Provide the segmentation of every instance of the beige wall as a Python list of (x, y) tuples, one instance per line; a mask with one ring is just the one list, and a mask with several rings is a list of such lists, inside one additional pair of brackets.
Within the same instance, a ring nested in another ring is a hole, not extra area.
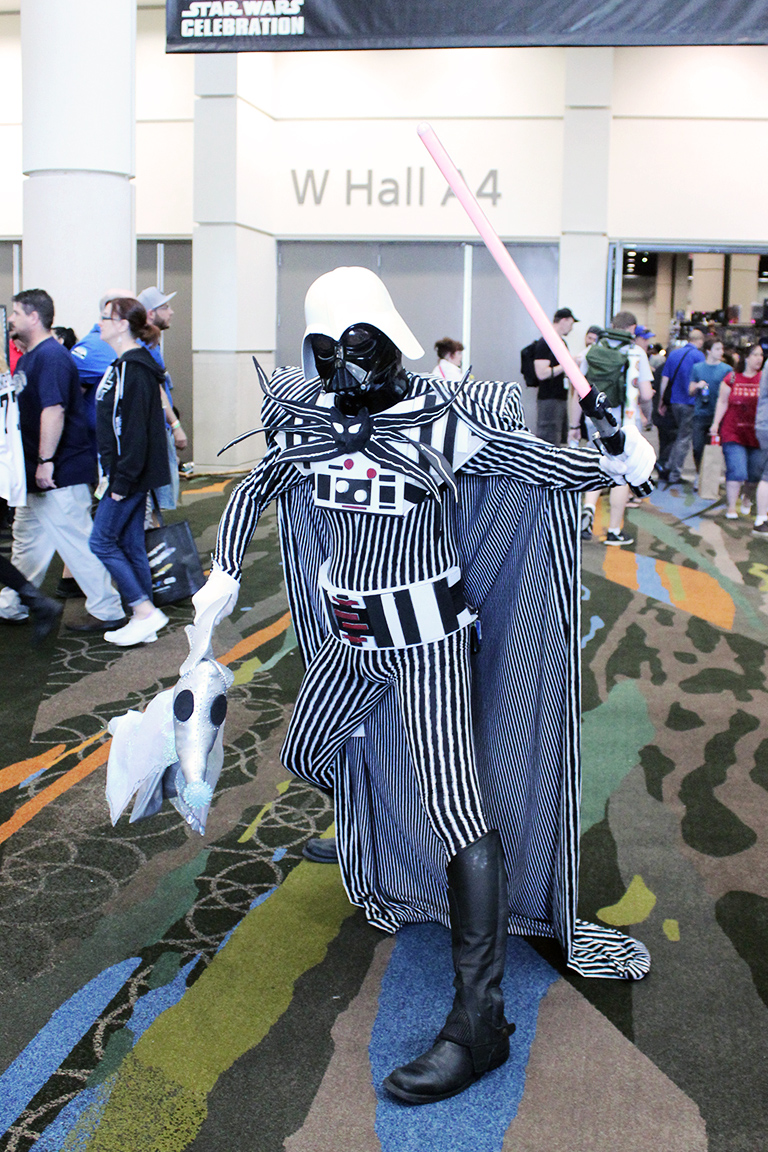
[[(615, 50), (609, 229), (612, 235), (641, 242), (683, 240), (693, 243), (768, 242), (768, 231), (763, 190), (768, 171), (768, 47), (735, 46), (731, 47), (625, 48)], [(746, 163), (754, 179), (741, 179)]]
[[(254, 227), (282, 237), (322, 236), (463, 237), (472, 233), (455, 199), (442, 204), (445, 186), (414, 132), (419, 119), (430, 119), (476, 191), (487, 177), (486, 190), (501, 194), (482, 203), (504, 237), (551, 239), (562, 231), (566, 48), (349, 53), (246, 54), (239, 59), (238, 201)], [(763, 193), (768, 177), (768, 47), (615, 49), (608, 166), (607, 235), (636, 242), (747, 243), (768, 247), (768, 223)], [(164, 9), (139, 6), (137, 68), (136, 228), (138, 236), (189, 237), (192, 233), (194, 58), (164, 53)], [(21, 105), (19, 17), (13, 13), (0, 15), (0, 238), (21, 235)], [(322, 202), (315, 204), (311, 184), (299, 203), (310, 169), (318, 192), (325, 179)], [(750, 180), (738, 179), (739, 157), (750, 156)]]
[(22, 229), (22, 143), (21, 130), (22, 108), (20, 19), (17, 13), (0, 15), (0, 236), (4, 238), (20, 238)]
[[(430, 119), (475, 189), (490, 171), (496, 171), (500, 199), (482, 201), (497, 229), (508, 237), (550, 238), (562, 230), (566, 52), (565, 48), (422, 52), (305, 54), (243, 57), (238, 92), (275, 121), (274, 149), (269, 159), (274, 210), (265, 219), (279, 236), (464, 236), (472, 233), (455, 201), (442, 205), (442, 182), (415, 135), (417, 120)], [(586, 177), (597, 163), (608, 164), (607, 236), (650, 242), (768, 244), (762, 189), (768, 176), (768, 47), (615, 49), (608, 158), (582, 153)], [(721, 141), (735, 165), (707, 165), (716, 141)], [(310, 184), (300, 205), (309, 170), (314, 171), (317, 193), (326, 179), (322, 202), (315, 205)], [(751, 156), (751, 180), (737, 181), (738, 156)], [(415, 203), (413, 189), (420, 167), (425, 167), (424, 203)], [(347, 194), (347, 182), (365, 185), (371, 172), (370, 206), (366, 187)], [(404, 186), (411, 168), (411, 204), (405, 204)], [(572, 204), (578, 197), (578, 186), (565, 191)], [(701, 158), (701, 178), (697, 178), (695, 158)], [(401, 203), (393, 204), (395, 180)]]
[(136, 88), (136, 235), (161, 238), (190, 237), (193, 229), (192, 195), (193, 187), (194, 57), (165, 54), (165, 13), (163, 8), (140, 9), (137, 15)]
[[(454, 198), (443, 203), (445, 185), (416, 136), (416, 122), (429, 118), (465, 173), (471, 187), (500, 193), (482, 202), (495, 226), (507, 238), (559, 239), (564, 226), (564, 205), (578, 201), (579, 185), (563, 190), (564, 155), (575, 135), (566, 131), (566, 48), (347, 53), (245, 54), (238, 61), (239, 112), (236, 126), (238, 219), (277, 237), (467, 237), (472, 231)], [(607, 236), (640, 243), (745, 243), (768, 249), (768, 219), (763, 202), (768, 176), (768, 47), (718, 47), (714, 48), (621, 48), (614, 50), (608, 157), (583, 155), (585, 172), (595, 164), (607, 164)], [(190, 237), (193, 231), (194, 111), (194, 57), (164, 53), (164, 9), (139, 6), (137, 53), (136, 231), (139, 236)], [(0, 10), (0, 238), (21, 236), (21, 103), (19, 17)], [(207, 178), (213, 192), (222, 178), (207, 156)], [(749, 179), (739, 179), (740, 158), (750, 156)], [(308, 173), (314, 171), (316, 203)]]

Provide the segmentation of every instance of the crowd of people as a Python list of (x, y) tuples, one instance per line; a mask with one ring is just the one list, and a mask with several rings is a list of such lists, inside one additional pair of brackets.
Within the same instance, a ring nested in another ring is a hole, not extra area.
[[(623, 373), (608, 404), (620, 424), (631, 422), (647, 433), (656, 425), (659, 447), (656, 469), (661, 486), (684, 484), (682, 473), (691, 447), (696, 474), (691, 483), (696, 489), (705, 446), (709, 443), (721, 444), (725, 468), (726, 507), (724, 514), (727, 520), (750, 515), (755, 502), (754, 536), (768, 536), (768, 366), (760, 343), (738, 348), (715, 333), (692, 328), (685, 343), (663, 352), (660, 346), (651, 344), (657, 335), (639, 323), (631, 312), (623, 311), (614, 316), (608, 329), (593, 324), (587, 331), (584, 350), (574, 357), (589, 381), (601, 391), (610, 391), (611, 377), (604, 365), (610, 364), (611, 350), (624, 356)], [(582, 415), (577, 398), (554, 354), (542, 338), (532, 348), (537, 392), (537, 436), (554, 444), (575, 443), (594, 436), (594, 428)], [(603, 544), (617, 546), (635, 543), (623, 528), (624, 509), (638, 504), (627, 485), (611, 489), (609, 524)], [(598, 493), (585, 495), (581, 538), (590, 542)], [(570, 308), (560, 308), (553, 316), (554, 329), (564, 339), (577, 321)]]
[(740, 348), (726, 344), (719, 335), (694, 328), (689, 332), (687, 342), (669, 353), (661, 370), (659, 389), (658, 418), (660, 445), (658, 471), (661, 482), (668, 484), (681, 483), (684, 462), (691, 447), (697, 474), (700, 468), (705, 447), (709, 441), (721, 445), (725, 465), (726, 519), (735, 521), (740, 515), (749, 516), (755, 500), (754, 536), (768, 535), (768, 371), (762, 346), (756, 343)]
[[(28, 499), (14, 511), (12, 560), (0, 556), (0, 623), (23, 623), (31, 616), (37, 641), (56, 625), (62, 607), (38, 591), (55, 552), (65, 565), (57, 596), (85, 596), (85, 615), (66, 624), (71, 631), (99, 633), (119, 647), (152, 642), (168, 619), (152, 602), (152, 580), (144, 544), (144, 530), (156, 510), (176, 507), (179, 490), (178, 452), (187, 446), (187, 437), (173, 404), (172, 383), (163, 360), (160, 336), (172, 323), (172, 296), (151, 285), (136, 296), (125, 288), (106, 293), (99, 302), (99, 319), (81, 341), (69, 327), (53, 326), (54, 302), (45, 290), (29, 289), (15, 295), (10, 320), (10, 365), (17, 386)], [(575, 357), (587, 379), (607, 395), (611, 411), (619, 424), (633, 423), (646, 432), (657, 426), (659, 447), (657, 469), (660, 484), (678, 484), (691, 446), (697, 474), (707, 442), (721, 443), (725, 464), (726, 520), (750, 513), (754, 494), (756, 509), (753, 534), (768, 537), (768, 370), (760, 344), (739, 351), (716, 334), (692, 328), (685, 343), (662, 354), (652, 331), (638, 323), (632, 312), (620, 311), (607, 329), (595, 324), (587, 329), (584, 349)], [(525, 378), (538, 389), (536, 434), (548, 443), (573, 445), (596, 436), (558, 360), (542, 337), (530, 347), (533, 375)], [(611, 487), (605, 545), (621, 547), (635, 542), (624, 530), (624, 511), (638, 502), (626, 484)], [(437, 361), (432, 374), (451, 381), (462, 378), (463, 343), (446, 335), (435, 343)], [(599, 491), (584, 494), (581, 539), (591, 542)], [(566, 306), (554, 312), (553, 327), (564, 340), (578, 320)], [(93, 491), (99, 498), (92, 517)]]
[(31, 616), (37, 641), (53, 630), (62, 606), (39, 591), (55, 552), (65, 565), (57, 596), (85, 596), (85, 613), (65, 626), (74, 633), (101, 633), (108, 642), (124, 647), (153, 642), (168, 619), (152, 602), (152, 580), (143, 533), (155, 509), (176, 507), (179, 488), (178, 451), (188, 442), (172, 400), (172, 383), (163, 361), (160, 334), (171, 325), (173, 293), (165, 295), (154, 285), (137, 295), (124, 288), (106, 293), (99, 302), (99, 319), (81, 342), (70, 328), (54, 327), (54, 301), (44, 289), (27, 289), (14, 296), (10, 319), (12, 388), (17, 398), (26, 499), (14, 498), (11, 557), (0, 563), (0, 623), (22, 624)]

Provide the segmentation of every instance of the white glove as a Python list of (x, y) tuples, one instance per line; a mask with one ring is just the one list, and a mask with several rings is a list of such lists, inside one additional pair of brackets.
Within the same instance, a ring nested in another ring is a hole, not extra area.
[(603, 455), (601, 463), (604, 470), (614, 479), (637, 486), (645, 482), (650, 478), (656, 459), (655, 453), (649, 442), (643, 438), (637, 428), (633, 426), (623, 428), (625, 440), (624, 452), (617, 456)]
[(199, 624), (203, 615), (214, 608), (212, 628), (232, 612), (237, 602), (240, 586), (238, 581), (214, 563), (207, 582), (193, 595), (192, 600), (195, 610), (195, 625)]

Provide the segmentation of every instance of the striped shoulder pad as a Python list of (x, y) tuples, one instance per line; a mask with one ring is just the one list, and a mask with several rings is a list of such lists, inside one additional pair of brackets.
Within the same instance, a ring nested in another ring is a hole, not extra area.
[(455, 387), (439, 378), (431, 378), (430, 383), (442, 398), (453, 395), (455, 406), (459, 413), (467, 416), (471, 424), (477, 429), (484, 427), (490, 432), (517, 431), (527, 431), (519, 384), (514, 382), (469, 380), (466, 375)]

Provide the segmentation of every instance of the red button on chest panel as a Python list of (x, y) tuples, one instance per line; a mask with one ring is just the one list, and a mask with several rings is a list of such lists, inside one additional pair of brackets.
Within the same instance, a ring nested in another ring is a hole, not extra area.
[(407, 510), (404, 498), (405, 478), (399, 473), (382, 467), (360, 452), (327, 461), (313, 462), (311, 467), (314, 474), (314, 498), (317, 505), (325, 508), (404, 516)]

